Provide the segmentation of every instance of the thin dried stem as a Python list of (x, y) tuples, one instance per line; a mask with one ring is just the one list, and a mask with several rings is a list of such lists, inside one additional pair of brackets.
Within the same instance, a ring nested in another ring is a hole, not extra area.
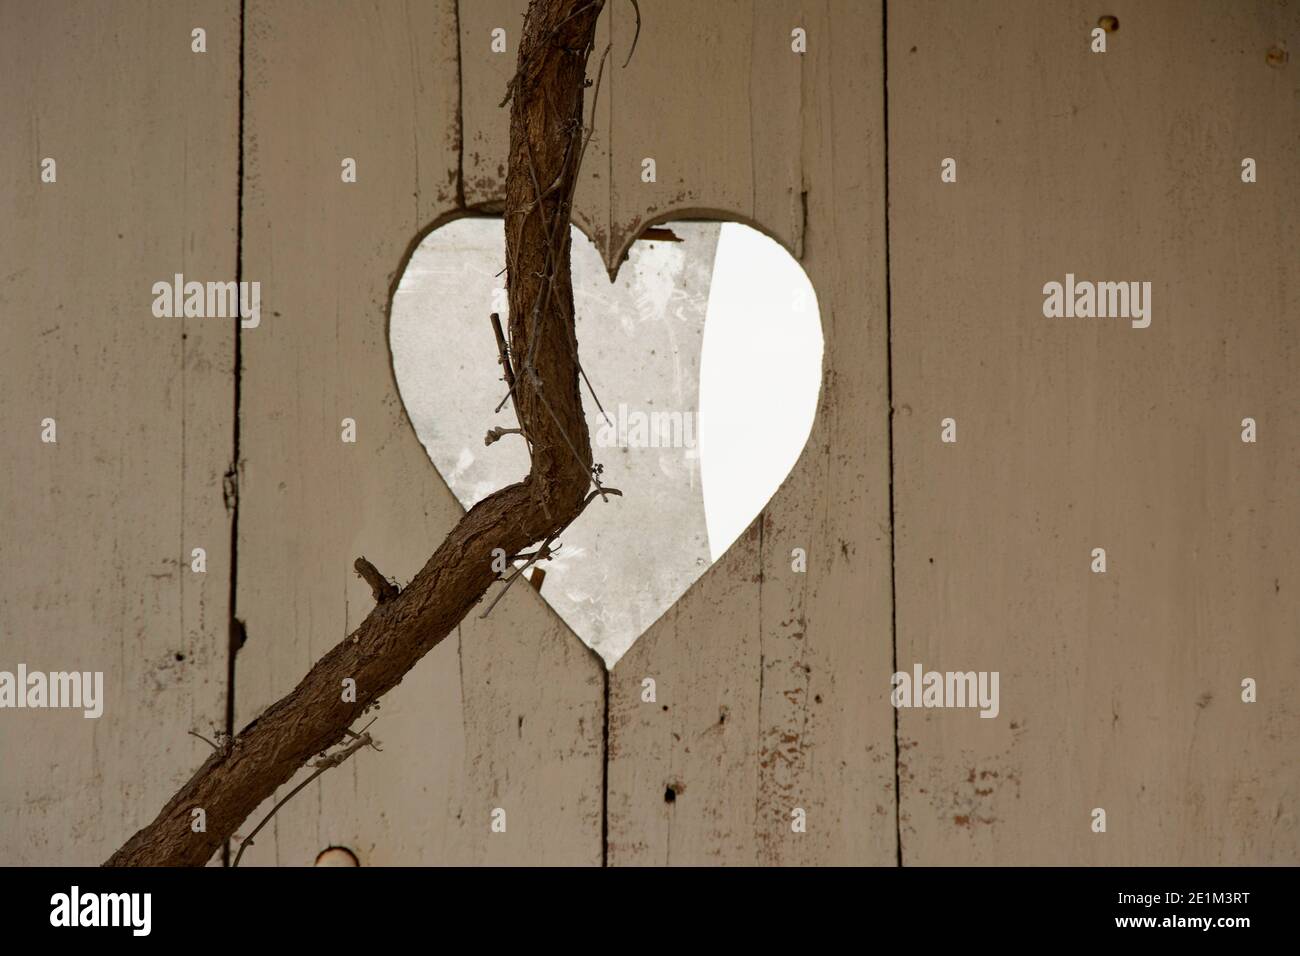
[(239, 850), (231, 866), (237, 868), (248, 846), (254, 845), (254, 838), (284, 805), (316, 779), (328, 770), (338, 766), (363, 747), (370, 746), (377, 750), (381, 749), (367, 732), (358, 733), (348, 731), (354, 741), (342, 750), (330, 755), (324, 755), (311, 765), (317, 769), (275, 804), (249, 835), (240, 842)]

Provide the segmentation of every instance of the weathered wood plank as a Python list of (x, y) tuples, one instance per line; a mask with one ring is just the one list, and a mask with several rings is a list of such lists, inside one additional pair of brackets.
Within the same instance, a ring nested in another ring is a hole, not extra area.
[[(611, 4), (614, 69), (607, 74), (613, 110), (611, 140), (616, 155), (610, 166), (610, 260), (616, 264), (643, 228), (650, 224), (693, 215), (733, 219), (759, 225), (792, 250), (799, 250), (802, 216), (798, 170), (802, 137), (799, 98), (805, 58), (791, 51), (790, 30), (801, 21), (800, 4), (787, 0), (774, 4), (728, 0), (706, 5), (664, 0), (642, 3), (642, 26), (636, 50), (626, 69), (621, 68), (637, 28), (631, 4)], [(654, 182), (646, 181), (645, 160), (654, 160)]]
[[(240, 725), (292, 686), (307, 666), (361, 621), (373, 600), (350, 566), (359, 553), (404, 583), (463, 513), (429, 461), (403, 410), (391, 368), (386, 319), (389, 294), (418, 235), (458, 211), (458, 78), (456, 10), (449, 2), (397, 5), (249, 3), (244, 274), (264, 281), (264, 327), (244, 333), (242, 395), (239, 614), (247, 623), (248, 642), (239, 655), (236, 683)], [(283, 810), (246, 856), (246, 862), (308, 863), (330, 843), (351, 846), (364, 864), (599, 862), (603, 678), (598, 664), (526, 588), (518, 588), (484, 623), (464, 624), (460, 638), (440, 644), (384, 702), (373, 730), (385, 751), (359, 754)], [(358, 183), (342, 184), (339, 163), (347, 155), (358, 159)], [(490, 833), (490, 813), (496, 806), (507, 810), (507, 833)], [(340, 421), (347, 416), (358, 423), (355, 446), (340, 441)], [(465, 87), (486, 85), (476, 72)]]
[[(647, 224), (684, 207), (750, 219), (802, 255), (818, 295), (825, 340), (825, 376), (817, 420), (800, 461), (754, 525), (613, 670), (610, 695), (609, 854), (610, 863), (892, 863), (895, 859), (893, 716), (887, 700), (891, 647), (884, 239), (884, 148), (880, 10), (861, 4), (819, 5), (809, 13), (796, 4), (689, 6), (646, 2), (640, 45), (632, 66), (615, 80), (613, 232), (617, 249)], [(655, 156), (660, 182), (642, 184), (640, 158)], [(809, 33), (808, 53), (791, 52), (791, 29), (802, 25)], [(656, 678), (657, 703), (640, 700), (644, 677)], [(806, 549), (808, 573), (792, 571), (791, 550)], [(792, 833), (792, 810), (807, 813), (807, 833)], [(630, 29), (627, 16), (615, 20), (615, 46)]]
[(460, 97), (463, 125), (463, 147), (464, 201), (468, 207), (485, 206), (499, 208), (504, 203), (509, 141), (509, 108), (500, 104), (515, 69), (527, 0), (487, 0), (479, 3), (458, 3), (460, 60), (463, 73)]
[[(1300, 41), (1297, 11), (1273, 4), (1152, 3), (1126, 11), (1103, 56), (1086, 49), (1097, 12), (1084, 5), (909, 3), (888, 6), (899, 669), (999, 670), (1002, 712), (902, 711), (902, 852), (906, 863), (1276, 863), (1296, 860), (1296, 642), (1296, 380), (1297, 190), (1287, 165), (1300, 147), (1295, 63), (1269, 64), (1267, 49)], [(202, 733), (223, 721), (230, 527), (221, 486), (233, 444), (234, 322), (151, 316), (153, 281), (235, 278), (240, 5), (54, 3), (0, 10), (4, 195), (15, 197), (0, 240), (6, 450), (0, 522), (0, 669), (104, 670), (108, 702), (98, 722), (69, 711), (0, 712), (0, 863), (94, 863), (145, 821), (203, 757)], [(631, 65), (632, 5), (613, 2), (600, 27), (611, 48), (576, 218), (614, 264), (645, 225), (686, 215), (726, 215), (764, 228), (799, 256), (816, 286), (827, 344), (819, 419), (798, 466), (750, 530), (633, 648), (609, 677), (608, 856), (611, 863), (892, 863), (895, 858), (885, 260), (882, 22), (877, 4), (641, 2), (644, 25)], [(262, 282), (262, 327), (243, 332), (237, 611), (249, 630), (237, 671), (237, 724), (248, 722), (363, 618), (373, 599), (350, 565), (359, 553), (405, 581), (462, 513), (415, 439), (393, 380), (385, 319), (390, 291), (417, 237), (437, 221), (502, 199), (507, 114), (497, 106), (512, 67), (523, 2), (362, 4), (248, 1), (243, 279)], [(385, 751), (362, 753), (291, 803), (245, 858), (248, 863), (307, 863), (329, 844), (350, 846), (365, 863), (596, 863), (601, 859), (603, 675), (599, 664), (529, 588), (517, 588), (488, 621), (468, 620), (385, 701), (374, 730)], [(1042, 318), (1041, 286), (1071, 271), (1086, 279), (1152, 279), (1154, 324)], [(1260, 680), (1260, 703), (1239, 703), (1241, 678)], [(939, 160), (958, 158), (958, 184), (939, 183)], [(959, 443), (939, 443), (939, 420), (957, 418)], [(39, 160), (58, 159), (58, 184), (39, 183)], [(1108, 573), (1089, 574), (1091, 548), (1107, 548)], [(1259, 183), (1240, 183), (1242, 157), (1260, 162)], [(189, 30), (208, 30), (208, 54), (190, 53)], [(58, 419), (58, 445), (39, 442), (44, 417)], [(1107, 835), (1087, 829), (1095, 806), (1108, 809)], [(207, 575), (189, 572), (189, 551), (207, 549)], [(1239, 441), (1244, 416), (1259, 422), (1259, 443)], [(341, 418), (357, 420), (357, 445), (339, 441)], [(357, 159), (359, 182), (340, 182), (342, 158)], [(808, 53), (789, 50), (794, 26), (808, 30)], [(507, 53), (489, 50), (495, 25), (507, 28)], [(807, 549), (808, 574), (790, 571), (794, 547)], [(792, 808), (807, 811), (807, 834), (790, 832)], [(507, 833), (488, 830), (495, 807), (508, 811)], [(658, 183), (641, 182), (642, 158), (655, 158)], [(656, 702), (641, 701), (643, 678), (656, 679)]]
[[(7, 211), (0, 228), (0, 352), (5, 398), (0, 407), (5, 452), (0, 463), (0, 670), (104, 672), (103, 717), (88, 720), (77, 710), (2, 710), (0, 718), (0, 864), (95, 865), (149, 818), (202, 760), (208, 748), (186, 732), (224, 726), (231, 537), (221, 482), (232, 453), (234, 319), (154, 317), (152, 285), (178, 274), (203, 282), (236, 278), (239, 4), (235, 2), (5, 4), (0, 11), (0, 189)], [(57, 182), (42, 183), (40, 164), (45, 156), (56, 160)], [(57, 444), (41, 443), (42, 418), (56, 420)], [(192, 28), (206, 29), (207, 53), (191, 52)], [(191, 550), (206, 549), (207, 573), (191, 571)]]
[[(1277, 4), (1155, 3), (1124, 5), (1104, 55), (1088, 51), (1099, 8), (1085, 4), (907, 2), (889, 5), (891, 240), (895, 402), (899, 669), (1000, 671), (1000, 714), (993, 720), (954, 710), (901, 711), (903, 851), (908, 864), (1256, 864), (1294, 862), (1300, 848), (1294, 812), (1300, 781), (1294, 754), (1297, 688), (1297, 472), (1295, 295), (1300, 279), (1300, 196), (1293, 171), (1300, 135), (1296, 64), (1269, 66), (1266, 50), (1300, 41), (1300, 11)], [(1134, 329), (1127, 319), (1045, 319), (1042, 287), (1070, 272), (1085, 280), (1151, 280), (1153, 312), (1150, 328)], [(1260, 680), (1259, 704), (1241, 703), (1242, 678)], [(1259, 421), (1259, 443), (1241, 443), (1241, 418)], [(1259, 183), (1241, 183), (1242, 157), (1259, 161)], [(958, 443), (940, 443), (940, 419), (956, 418)], [(1090, 573), (1092, 548), (1106, 548), (1108, 572)], [(958, 161), (957, 183), (939, 182), (944, 157)], [(1089, 830), (1097, 806), (1108, 811), (1106, 834)]]

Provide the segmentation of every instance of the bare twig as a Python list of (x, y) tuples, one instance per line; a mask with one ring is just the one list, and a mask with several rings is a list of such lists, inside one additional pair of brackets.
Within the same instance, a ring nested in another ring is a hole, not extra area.
[(511, 573), (504, 579), (504, 586), (493, 599), (482, 613), (480, 619), (486, 618), (504, 596), (519, 577), (539, 560), (549, 560), (558, 548), (558, 544), (552, 549), (549, 538), (537, 551), (529, 555), (519, 555), (511, 560), (525, 559), (525, 563), (513, 569)]
[(220, 751), (221, 749), (218, 745), (204, 736), (192, 730), (187, 732), (188, 734), (197, 738), (208, 744), (215, 751)]
[(630, 0), (634, 9), (636, 20), (636, 26), (633, 40), (623, 67), (626, 68), (629, 64), (636, 47), (641, 27), (641, 15), (639, 7), (638, 0)]
[(612, 488), (603, 488), (590, 493), (583, 502), (577, 514), (543, 542), (536, 552), (526, 555), (517, 555), (512, 560), (525, 559), (525, 563), (504, 580), (506, 584), (498, 593), (479, 617), (486, 618), (520, 575), (539, 560), (549, 559), (555, 550), (552, 545), (556, 537), (566, 529), (586, 508), (597, 495), (611, 495), (622, 496), (622, 491)]
[(400, 589), (392, 583), (370, 562), (363, 556), (356, 559), (354, 563), (354, 571), (370, 585), (376, 604), (382, 604), (392, 600), (398, 596)]
[(523, 434), (521, 428), (508, 428), (499, 426), (495, 426), (488, 430), (484, 439), (484, 444), (489, 446), (498, 441), (507, 434)]
[[(349, 728), (345, 729), (345, 734), (349, 737), (355, 740), (360, 739), (362, 735), (379, 718), (372, 718), (362, 729), (360, 733), (352, 730)], [(382, 752), (383, 748), (379, 745), (379, 741), (371, 740), (368, 745), (374, 750), (378, 752)]]
[(247, 837), (240, 842), (239, 850), (231, 866), (238, 867), (246, 848), (254, 844), (254, 838), (284, 805), (313, 781), (328, 770), (341, 764), (356, 752), (366, 746), (372, 746), (376, 751), (380, 749), (368, 733), (355, 734), (349, 731), (355, 739), (348, 746), (332, 754), (321, 757), (311, 765), (317, 769), (275, 804), (269, 812)]
[(585, 369), (579, 360), (578, 366), (581, 376), (607, 425), (613, 426), (613, 422), (608, 416), (585, 371)]
[[(489, 315), (498, 349), (499, 362), (503, 370), (503, 376), (508, 386), (507, 398), (512, 400), (515, 394), (516, 377), (510, 355), (508, 343), (502, 327), (499, 314), (494, 312)], [(515, 433), (524, 435), (531, 460), (532, 445), (523, 429), (523, 420), (516, 403), (514, 407), (515, 415), (520, 427), (516, 428), (495, 427), (489, 430), (485, 439), (485, 445), (489, 446), (506, 434)], [(495, 411), (500, 412), (500, 404)]]
[(494, 312), (489, 315), (498, 348), (499, 362), (503, 369), (504, 379), (513, 391), (515, 376), (509, 354), (509, 349), (501, 323), (499, 314)]
[(375, 750), (380, 750), (368, 732), (355, 735), (351, 743), (341, 750), (319, 758), (311, 765), (321, 770), (326, 770), (337, 766), (342, 763), (357, 751), (367, 746), (372, 746)]

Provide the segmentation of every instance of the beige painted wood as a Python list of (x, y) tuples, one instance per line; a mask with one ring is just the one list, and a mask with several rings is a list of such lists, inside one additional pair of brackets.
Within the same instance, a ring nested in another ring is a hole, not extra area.
[[(99, 720), (71, 710), (0, 710), (0, 865), (96, 865), (154, 814), (206, 755), (207, 747), (190, 735), (224, 725), (230, 534), (221, 481), (232, 452), (234, 320), (154, 318), (152, 284), (179, 273), (198, 281), (234, 279), (237, 199), (238, 3), (49, 3), (0, 6), (0, 191), (6, 212), (0, 225), (0, 360), (4, 385), (0, 476), (0, 670), (103, 671), (105, 704)], [(47, 156), (57, 161), (57, 183), (41, 183), (40, 162)], [(191, 548), (207, 549), (207, 573), (191, 572)], [(58, 444), (41, 443), (41, 421), (56, 419)], [(207, 54), (190, 52), (193, 27), (207, 32)]]
[[(238, 611), (249, 631), (236, 676), (239, 725), (291, 688), (310, 664), (359, 623), (373, 604), (369, 591), (350, 568), (360, 553), (405, 584), (463, 512), (425, 455), (402, 408), (391, 367), (386, 323), (390, 291), (419, 235), (457, 210), (459, 103), (456, 14), (454, 4), (248, 3), (244, 276), (262, 280), (265, 320), (243, 340)], [(599, 863), (604, 678), (599, 663), (528, 588), (516, 588), (487, 621), (469, 620), (438, 647), (384, 700), (372, 731), (385, 751), (363, 753), (325, 776), (281, 811), (245, 857), (249, 863), (309, 864), (329, 844), (349, 846), (364, 864)], [(465, 91), (499, 87), (484, 75), (486, 60), (465, 58)], [(347, 416), (357, 421), (357, 444), (343, 444), (339, 422)], [(357, 159), (358, 183), (340, 182), (342, 158)], [(506, 833), (490, 832), (491, 813), (506, 810)]]
[[(644, 26), (632, 65), (614, 75), (613, 234), (617, 250), (648, 223), (699, 209), (759, 225), (801, 256), (817, 292), (825, 339), (825, 374), (818, 416), (801, 459), (765, 511), (720, 561), (615, 665), (610, 684), (609, 861), (615, 864), (894, 863), (895, 857), (893, 714), (887, 701), (891, 648), (885, 295), (883, 85), (880, 9), (869, 4), (730, 4), (642, 3)], [(630, 5), (615, 5), (614, 45), (618, 49), (631, 34)], [(809, 33), (808, 53), (791, 52), (791, 31), (800, 25)], [(642, 183), (640, 160), (655, 157), (659, 182)], [(808, 554), (807, 574), (791, 571), (795, 547)], [(807, 833), (792, 832), (792, 810), (807, 814)], [(656, 702), (643, 702), (643, 679), (655, 679)]]
[[(459, 55), (473, 82), (463, 83), (460, 93), (463, 127), (464, 201), (469, 206), (492, 206), (498, 208), (503, 204), (507, 169), (509, 130), (509, 107), (500, 105), (515, 69), (527, 0), (485, 0), (455, 4), (459, 25)], [(495, 30), (504, 30), (504, 52), (493, 51)]]
[[(1000, 671), (1001, 714), (990, 721), (955, 709), (901, 712), (902, 849), (907, 864), (1294, 864), (1300, 850), (1295, 809), (1300, 785), (1295, 745), (1298, 657), (1297, 410), (1296, 289), (1300, 284), (1300, 197), (1294, 163), (1300, 143), (1300, 8), (1275, 3), (999, 4), (910, 2), (889, 4), (891, 239), (895, 404), (899, 668)], [(1151, 280), (1153, 319), (1147, 330), (1116, 319), (1044, 319), (1042, 285), (1069, 272), (1087, 280)], [(1101, 12), (1119, 17), (1106, 54), (1089, 53), (1089, 33)], [(1279, 42), (1293, 51), (1288, 65), (1269, 66), (1265, 53)], [(940, 161), (958, 159), (958, 183), (940, 184)], [(1259, 183), (1240, 182), (1242, 157), (1258, 160)], [(1242, 704), (1240, 681), (1259, 680), (1259, 703)], [(957, 419), (957, 444), (939, 443), (943, 417)], [(1258, 444), (1241, 443), (1241, 419), (1259, 422)], [(1108, 572), (1090, 573), (1091, 550), (1106, 548)], [(1090, 832), (1091, 811), (1107, 810), (1107, 833)]]
[[(890, 225), (898, 667), (1000, 671), (1000, 716), (938, 710), (899, 713), (904, 863), (1288, 864), (1297, 861), (1295, 731), (1298, 675), (1296, 354), (1298, 79), (1295, 60), (1270, 65), (1269, 48), (1300, 49), (1300, 12), (1280, 4), (1144, 3), (1107, 8), (1121, 23), (1103, 56), (1087, 52), (1098, 11), (1085, 4), (909, 2), (889, 4)], [(600, 28), (611, 48), (576, 217), (613, 263), (646, 224), (691, 215), (730, 217), (762, 227), (800, 257), (816, 288), (827, 343), (821, 408), (804, 456), (761, 517), (609, 674), (608, 793), (602, 794), (605, 677), (599, 662), (529, 588), (516, 588), (486, 623), (470, 618), (385, 699), (373, 729), (385, 751), (362, 753), (294, 799), (245, 856), (249, 864), (309, 864), (327, 845), (349, 846), (364, 863), (599, 863), (604, 802), (611, 864), (896, 862), (893, 730), (882, 17), (877, 3), (641, 1), (643, 29), (630, 66), (633, 5), (614, 1)], [(170, 277), (235, 278), (239, 4), (53, 4), (0, 6), (0, 180), (11, 213), (0, 227), (0, 355), (6, 383), (0, 522), (0, 668), (105, 670), (108, 705), (98, 722), (67, 711), (0, 711), (0, 863), (95, 863), (149, 818), (205, 755), (187, 730), (206, 732), (223, 720), (230, 526), (221, 486), (233, 446), (234, 322), (154, 319), (150, 285)], [(405, 583), (462, 513), (406, 421), (391, 370), (386, 317), (390, 290), (418, 236), (465, 204), (489, 210), (502, 201), (507, 112), (497, 106), (512, 65), (523, 3), (357, 3), (247, 2), (243, 278), (262, 282), (262, 327), (242, 333), (237, 610), (249, 634), (237, 663), (237, 725), (250, 721), (368, 613), (372, 597), (350, 568), (359, 553)], [(1070, 272), (1089, 279), (1151, 279), (1153, 324), (1043, 318), (1041, 286)], [(190, 547), (208, 549), (207, 575), (188, 571)], [(59, 183), (40, 184), (39, 160), (57, 158)], [(939, 443), (939, 420), (958, 420), (958, 444)], [(1240, 703), (1241, 678), (1259, 680), (1259, 703)], [(43, 417), (58, 419), (58, 445), (39, 442)], [(939, 183), (939, 161), (958, 159), (958, 183)], [(206, 28), (209, 53), (190, 53), (189, 30)], [(1259, 161), (1259, 183), (1240, 183), (1244, 156)], [(508, 53), (490, 53), (494, 25), (508, 29)], [(1088, 572), (1092, 548), (1107, 549), (1107, 574)], [(794, 26), (808, 30), (808, 54), (789, 51)], [(357, 159), (359, 183), (340, 182), (342, 158)], [(1239, 441), (1245, 416), (1259, 422), (1258, 444)], [(1108, 833), (1089, 831), (1092, 808), (1107, 809)], [(357, 444), (340, 442), (341, 418), (357, 420)], [(807, 549), (808, 573), (791, 572), (791, 549)], [(807, 833), (790, 832), (794, 807), (807, 811)], [(640, 181), (646, 156), (656, 158), (658, 183)], [(489, 832), (496, 807), (507, 811), (507, 833)]]
[[(770, 4), (728, 0), (702, 6), (676, 0), (649, 0), (641, 5), (643, 26), (628, 68), (621, 68), (637, 27), (631, 3), (610, 4), (615, 67), (607, 76), (612, 99), (611, 222), (610, 256), (616, 261), (645, 226), (693, 212), (720, 214), (759, 226), (797, 254), (802, 248), (801, 164), (803, 140), (800, 104), (802, 80), (812, 63), (791, 50), (791, 29), (818, 14), (804, 14), (793, 0)], [(643, 179), (643, 162), (654, 159), (656, 181)]]

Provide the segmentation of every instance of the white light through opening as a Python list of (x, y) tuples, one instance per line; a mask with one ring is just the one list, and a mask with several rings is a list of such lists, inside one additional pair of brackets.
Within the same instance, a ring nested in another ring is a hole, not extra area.
[[(801, 267), (778, 243), (741, 224), (690, 221), (665, 224), (680, 242), (651, 237), (634, 242), (612, 285), (596, 248), (574, 229), (571, 262), (581, 360), (614, 425), (603, 421), (585, 387), (582, 394), (594, 455), (607, 485), (622, 489), (624, 497), (595, 503), (561, 535), (558, 555), (543, 565), (546, 577), (539, 594), (610, 666), (721, 556), (761, 511), (797, 460), (813, 424), (821, 380), (822, 333), (815, 295)], [(389, 334), (399, 391), (417, 435), (449, 488), (465, 508), (528, 473), (526, 444), (513, 435), (485, 447), (487, 429), (516, 425), (511, 407), (492, 413), (505, 391), (488, 314), (497, 310), (508, 323), (504, 292), (504, 238), (501, 219), (463, 217), (429, 234), (411, 256), (393, 300)]]
[(735, 223), (721, 224), (708, 302), (700, 367), (700, 453), (705, 512), (711, 556), (715, 562), (759, 513), (796, 461), (805, 444), (815, 416), (822, 374), (823, 334), (813, 286), (797, 261), (777, 242), (750, 227)]

